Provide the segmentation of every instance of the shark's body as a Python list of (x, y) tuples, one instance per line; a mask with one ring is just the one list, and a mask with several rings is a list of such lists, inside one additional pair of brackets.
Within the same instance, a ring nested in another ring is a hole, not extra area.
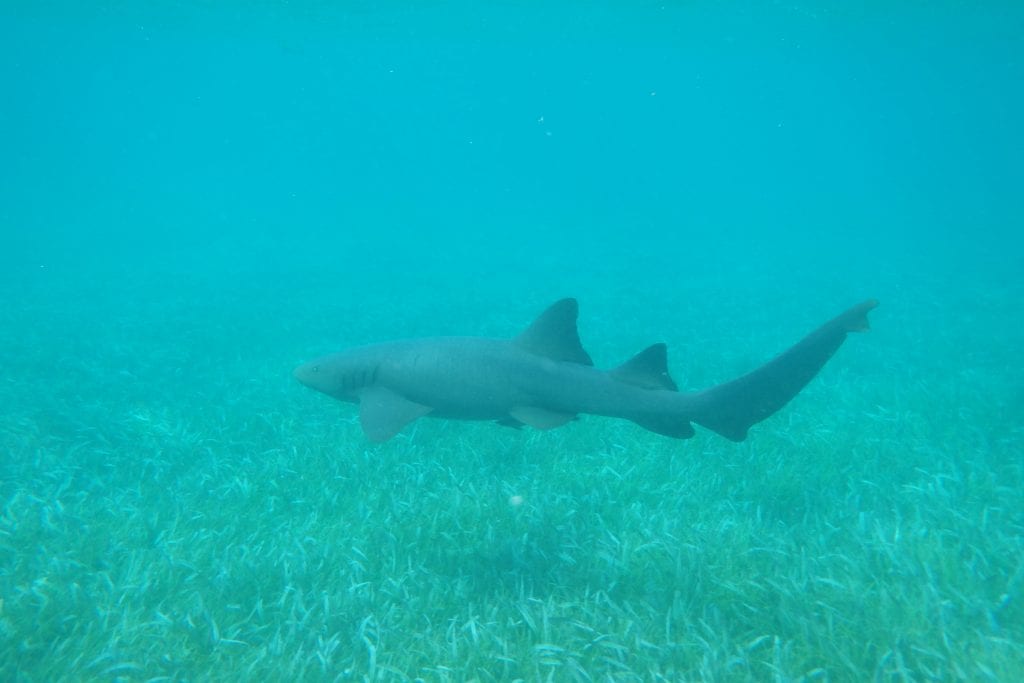
[(694, 436), (694, 422), (736, 441), (745, 439), (749, 427), (776, 412), (804, 387), (844, 341), (848, 332), (868, 329), (867, 313), (878, 304), (871, 299), (850, 309), (817, 329), (774, 360), (735, 380), (696, 393), (679, 393), (667, 370), (665, 344), (655, 344), (610, 372), (596, 369), (580, 343), (576, 328), (577, 306), (575, 299), (563, 299), (546, 310), (527, 330), (515, 338), (443, 337), (404, 340), (359, 347), (324, 357), (298, 367), (294, 373), (299, 382), (342, 401), (359, 402), (362, 429), (372, 441), (386, 441), (411, 421), (423, 416), (457, 419), (488, 420), (515, 426), (526, 424), (542, 429), (557, 427), (584, 413), (629, 419), (652, 431), (679, 439)]

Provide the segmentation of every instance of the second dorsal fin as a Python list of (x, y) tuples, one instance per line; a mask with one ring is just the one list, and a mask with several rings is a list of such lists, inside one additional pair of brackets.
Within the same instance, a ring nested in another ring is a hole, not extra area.
[(610, 375), (622, 382), (645, 389), (660, 389), (677, 391), (678, 387), (669, 374), (667, 367), (667, 346), (660, 342), (645, 349), (621, 365), (609, 371)]

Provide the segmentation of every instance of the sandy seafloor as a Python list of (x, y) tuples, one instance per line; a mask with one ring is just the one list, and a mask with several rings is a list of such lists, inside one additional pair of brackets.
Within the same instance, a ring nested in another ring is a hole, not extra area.
[[(1014, 681), (1024, 679), (1024, 523), (1021, 134), (1021, 10), (948, 3), (839, 12), (814, 6), (568, 5), (557, 10), (508, 5), (288, 4), (229, 5), (23, 4), (1, 10), (4, 90), (0, 199), (0, 679), (12, 681), (748, 681)], [(870, 333), (854, 335), (793, 403), (735, 444), (704, 430), (682, 442), (593, 415), (549, 432), (423, 419), (380, 446), (365, 440), (354, 409), (297, 385), (290, 370), (313, 356), (376, 340), (443, 334), (512, 336), (559, 297), (579, 298), (581, 339), (599, 367), (612, 367), (654, 341), (668, 342), (670, 370), (683, 389), (700, 389), (747, 372), (854, 302), (877, 297)]]

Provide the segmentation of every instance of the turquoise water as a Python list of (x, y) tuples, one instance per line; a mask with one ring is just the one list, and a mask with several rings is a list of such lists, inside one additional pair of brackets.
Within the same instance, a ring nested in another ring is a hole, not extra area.
[[(1024, 9), (1014, 3), (874, 3), (855, 9), (796, 3), (247, 3), (13, 3), (0, 7), (0, 449), (0, 679), (16, 681), (418, 680), (1011, 681), (1024, 679), (1024, 486), (1021, 304), (1024, 266)], [(789, 405), (736, 445), (704, 430), (682, 442), (593, 415), (548, 432), (422, 419), (381, 446), (365, 440), (355, 410), (297, 385), (290, 370), (304, 360), (356, 344), (441, 333), (511, 337), (560, 297), (579, 298), (581, 340), (600, 368), (614, 366), (654, 341), (668, 342), (671, 373), (684, 389), (700, 389), (747, 372), (857, 300), (879, 298), (869, 334), (853, 335), (819, 376)]]

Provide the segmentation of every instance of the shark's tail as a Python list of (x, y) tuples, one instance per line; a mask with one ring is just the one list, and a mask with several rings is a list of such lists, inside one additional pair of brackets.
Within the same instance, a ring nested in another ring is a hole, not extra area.
[(750, 373), (731, 381), (688, 396), (693, 401), (689, 419), (727, 438), (737, 442), (745, 439), (749, 428), (779, 410), (797, 394), (817, 373), (841, 345), (849, 332), (857, 332), (869, 329), (867, 313), (879, 304), (873, 299), (860, 303), (823, 325), (777, 357)]

